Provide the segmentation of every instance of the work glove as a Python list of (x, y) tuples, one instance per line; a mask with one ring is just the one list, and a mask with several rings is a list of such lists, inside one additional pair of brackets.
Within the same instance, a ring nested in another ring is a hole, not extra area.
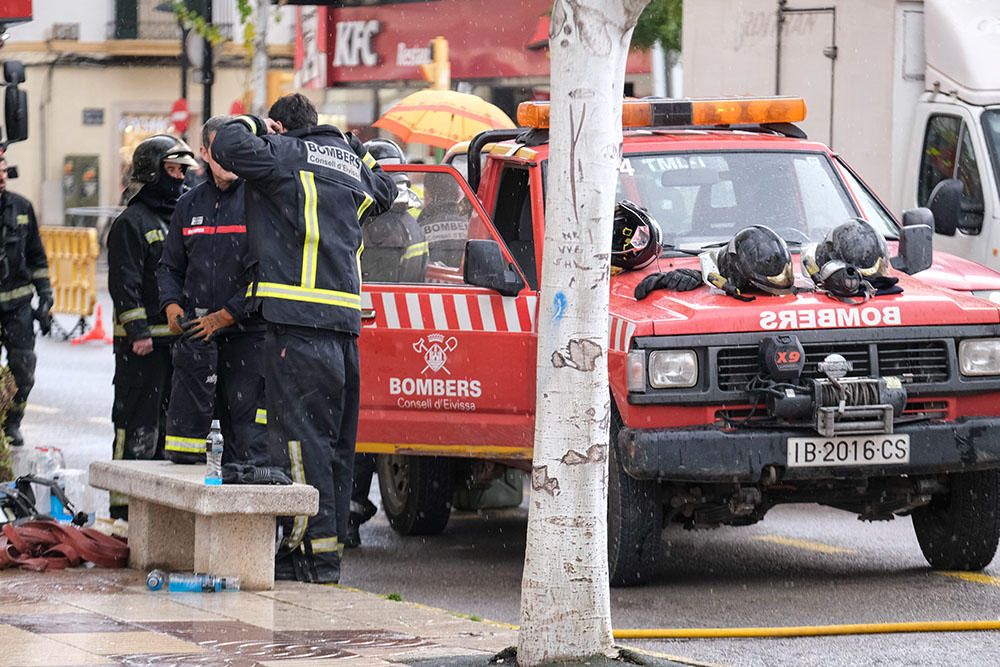
[(641, 300), (654, 290), (664, 290), (684, 292), (696, 289), (703, 284), (701, 272), (694, 269), (683, 268), (664, 273), (655, 273), (645, 277), (635, 288), (634, 295), (637, 300)]
[(50, 334), (52, 323), (51, 309), (54, 303), (52, 295), (47, 293), (39, 294), (39, 299), (37, 307), (33, 311), (33, 318), (39, 322), (40, 330), (43, 336)]
[(220, 330), (235, 324), (235, 319), (227, 310), (223, 308), (200, 317), (182, 323), (183, 335), (189, 339), (208, 341)]
[(241, 463), (227, 463), (222, 466), (222, 478), (224, 484), (251, 484), (274, 485), (289, 485), (293, 482), (282, 469), (276, 467), (258, 466)]

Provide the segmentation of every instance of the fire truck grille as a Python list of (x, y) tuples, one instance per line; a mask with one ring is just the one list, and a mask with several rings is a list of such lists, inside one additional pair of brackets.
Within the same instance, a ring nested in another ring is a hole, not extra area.
[[(947, 343), (943, 340), (920, 340), (871, 343), (840, 343), (836, 342), (808, 343), (803, 344), (806, 356), (803, 377), (809, 379), (821, 377), (818, 366), (829, 354), (840, 354), (852, 365), (848, 377), (863, 377), (872, 375), (872, 358), (877, 359), (878, 374), (882, 376), (898, 376), (905, 384), (945, 382), (949, 379), (950, 360)], [(740, 346), (718, 350), (717, 359), (717, 378), (718, 388), (723, 391), (743, 391), (751, 379), (761, 372), (757, 346)]]
[(948, 351), (945, 341), (931, 341), (889, 342), (878, 344), (879, 373), (883, 376), (898, 376), (906, 383), (931, 383), (948, 381), (950, 373), (950, 363)]

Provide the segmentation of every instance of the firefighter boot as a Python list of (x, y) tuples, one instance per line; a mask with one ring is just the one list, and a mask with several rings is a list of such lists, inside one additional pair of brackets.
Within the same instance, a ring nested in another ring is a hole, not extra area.
[(361, 546), (360, 530), (360, 526), (374, 516), (377, 512), (377, 508), (370, 500), (366, 499), (362, 502), (351, 500), (347, 534), (343, 540), (344, 548), (356, 548)]

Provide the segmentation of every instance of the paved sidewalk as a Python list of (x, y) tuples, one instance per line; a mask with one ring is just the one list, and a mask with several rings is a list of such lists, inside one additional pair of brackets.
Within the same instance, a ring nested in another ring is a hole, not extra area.
[(0, 665), (12, 667), (191, 665), (207, 665), (233, 667), (321, 667), (325, 665), (429, 665), (471, 660), (486, 664), (491, 656), (516, 642), (516, 632), (508, 626), (475, 620), (413, 603), (390, 600), (356, 589), (278, 582), (274, 591), (255, 593), (175, 593), (147, 591), (143, 573), (131, 570), (74, 569), (42, 573), (13, 570), (0, 571)]

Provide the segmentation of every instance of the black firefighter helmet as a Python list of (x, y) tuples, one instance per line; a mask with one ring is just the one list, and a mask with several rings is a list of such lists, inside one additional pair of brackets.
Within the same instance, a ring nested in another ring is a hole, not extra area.
[(616, 204), (613, 224), (611, 262), (612, 266), (625, 270), (633, 270), (645, 267), (658, 257), (662, 249), (662, 232), (657, 222), (642, 208), (628, 200), (621, 200)]
[(132, 157), (131, 180), (140, 183), (152, 183), (156, 181), (160, 172), (161, 163), (169, 161), (190, 167), (198, 167), (192, 149), (182, 140), (167, 134), (157, 134), (143, 140), (136, 148)]
[(890, 264), (888, 250), (883, 236), (866, 222), (860, 219), (853, 219), (832, 229), (817, 247), (815, 254), (815, 265), (822, 269), (828, 262), (839, 261), (849, 266), (853, 266), (865, 278), (888, 275)]
[(794, 284), (794, 277), (791, 256), (785, 241), (775, 232), (765, 225), (754, 225), (745, 228), (736, 233), (727, 245), (719, 249), (716, 259), (719, 274), (730, 287), (741, 293), (751, 290), (756, 290), (771, 294), (788, 294)]
[(396, 143), (391, 140), (383, 138), (376, 138), (363, 143), (371, 156), (381, 165), (392, 164), (398, 165), (407, 163), (405, 155), (400, 147)]

